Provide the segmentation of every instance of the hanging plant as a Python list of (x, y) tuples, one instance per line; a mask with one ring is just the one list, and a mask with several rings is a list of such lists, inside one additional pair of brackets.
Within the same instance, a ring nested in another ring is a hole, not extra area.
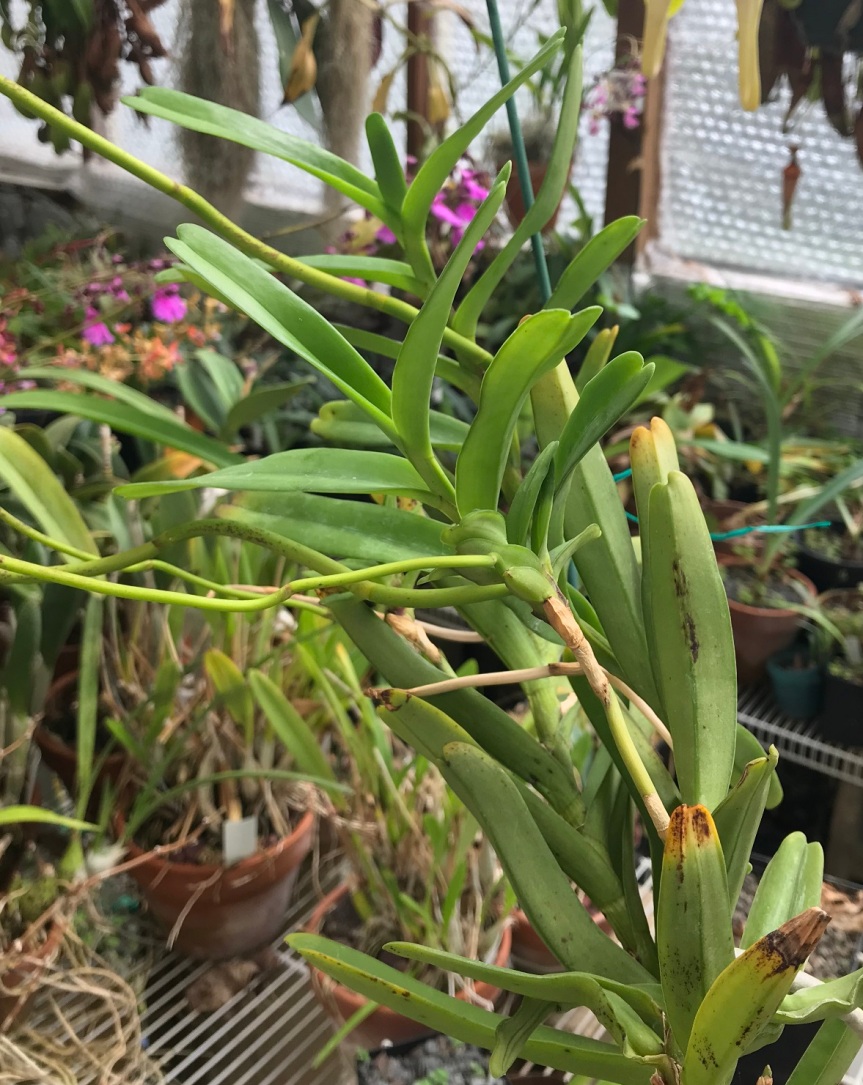
[(788, 130), (802, 101), (821, 102), (828, 121), (841, 137), (855, 139), (859, 161), (863, 164), (863, 95), (858, 71), (852, 95), (845, 77), (846, 56), (859, 59), (863, 54), (863, 9), (857, 0), (772, 0), (765, 0), (759, 33), (759, 63), (762, 84), (761, 103), (773, 101), (786, 78), (791, 88), (791, 100), (783, 122), (783, 132)]
[[(149, 16), (165, 0), (26, 0), (23, 22), (17, 22), (8, 3), (0, 1), (0, 35), (5, 46), (22, 57), (17, 81), (40, 98), (89, 127), (93, 126), (94, 108), (107, 116), (116, 105), (121, 61), (136, 65), (143, 83), (154, 84), (152, 60), (166, 56), (166, 50)], [(70, 148), (70, 140), (61, 127), (46, 123), (41, 124), (38, 135), (41, 142), (52, 143), (58, 154)]]

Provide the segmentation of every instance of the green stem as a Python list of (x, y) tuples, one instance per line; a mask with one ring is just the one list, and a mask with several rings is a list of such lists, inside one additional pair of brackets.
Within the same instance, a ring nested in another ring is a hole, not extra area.
[[(148, 165), (60, 111), (8, 78), (0, 76), (0, 91), (26, 114), (32, 114), (62, 131), (85, 147), (183, 205), (248, 256), (259, 259), (278, 271), (333, 296), (377, 310), (409, 325), (418, 316), (418, 310), (406, 302), (351, 283), (321, 270), (312, 268), (268, 245), (243, 230), (193, 190)], [(490, 363), (491, 356), (475, 342), (447, 328), (442, 341), (483, 365)]]
[[(455, 555), (415, 558), (357, 570), (352, 570), (313, 550), (275, 533), (230, 521), (204, 520), (170, 528), (150, 542), (104, 559), (78, 563), (68, 567), (46, 566), (0, 555), (0, 580), (9, 581), (4, 573), (63, 585), (103, 595), (219, 612), (241, 613), (261, 611), (286, 602), (292, 594), (308, 590), (329, 590), (346, 586), (360, 598), (394, 607), (453, 606), (496, 598), (508, 594), (508, 588), (502, 583), (486, 585), (468, 584), (436, 589), (405, 589), (372, 583), (368, 579), (418, 569), (449, 567), (490, 567), (497, 559), (492, 555)], [(217, 535), (240, 538), (274, 551), (300, 565), (321, 570), (320, 575), (290, 582), (278, 590), (250, 598), (213, 598), (166, 590), (119, 584), (93, 578), (111, 572), (127, 571), (155, 557), (161, 549), (191, 538), (206, 535)], [(55, 542), (44, 536), (49, 546)]]

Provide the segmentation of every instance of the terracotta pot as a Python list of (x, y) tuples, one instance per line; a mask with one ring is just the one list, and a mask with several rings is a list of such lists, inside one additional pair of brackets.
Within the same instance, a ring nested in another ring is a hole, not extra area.
[[(512, 164), (512, 172), (505, 199), (505, 205), (508, 219), (513, 228), (518, 228), (526, 214), (522, 190), (518, 177), (515, 162), (511, 160)], [(545, 178), (548, 167), (548, 162), (529, 162), (531, 186), (535, 197)], [(563, 201), (563, 195), (554, 212), (542, 229), (543, 234), (549, 232), (555, 227)], [(498, 171), (502, 168), (507, 160), (503, 159), (498, 164)]]
[[(305, 813), (292, 833), (268, 848), (229, 867), (171, 861), (170, 856), (149, 855), (133, 842), (128, 845), (128, 859), (146, 858), (128, 871), (138, 884), (151, 912), (170, 932), (182, 920), (173, 945), (178, 951), (199, 959), (221, 959), (242, 955), (258, 949), (275, 938), (282, 928), (300, 866), (310, 850), (316, 815), (309, 811)], [(122, 833), (125, 820), (118, 816), (117, 827)]]
[(64, 930), (60, 923), (52, 923), (45, 940), (25, 950), (22, 958), (16, 953), (11, 952), (0, 956), (0, 1034), (4, 1031), (9, 1022), (20, 1023), (29, 1001), (38, 985), (40, 974), (51, 964), (58, 954)]
[[(742, 501), (726, 500), (708, 500), (701, 503), (711, 532), (722, 533), (742, 527), (765, 523), (763, 516), (747, 517), (748, 504)], [(732, 553), (735, 546), (746, 540), (748, 545), (758, 545), (759, 536), (748, 535), (722, 540), (713, 540), (714, 550), (718, 553)]]
[[(773, 655), (792, 644), (803, 617), (795, 610), (752, 606), (728, 598), (737, 664), (738, 680), (741, 685), (750, 685), (762, 679), (765, 674), (767, 660)], [(797, 570), (789, 568), (787, 575), (802, 585), (814, 604), (817, 592), (811, 581)], [(718, 558), (720, 564), (729, 567), (735, 566), (744, 567), (749, 564), (746, 560), (722, 553)]]
[[(385, 1006), (380, 1006), (351, 1032), (349, 1042), (370, 1051), (378, 1050), (386, 1042), (397, 1044), (407, 1043), (433, 1034), (434, 1030), (408, 1018)], [(368, 1002), (365, 997), (336, 982), (319, 970), (309, 965), (313, 989), (325, 1010), (340, 1024), (347, 1020)], [(350, 890), (350, 886), (344, 882), (322, 899), (313, 911), (305, 930), (312, 933), (320, 933), (327, 915)], [(509, 926), (504, 926), (494, 963), (502, 968), (509, 961), (511, 946), (511, 931)], [(484, 982), (476, 982), (475, 991), (482, 998), (493, 1003), (500, 997), (501, 990)], [(460, 991), (456, 997), (463, 999), (465, 994)]]

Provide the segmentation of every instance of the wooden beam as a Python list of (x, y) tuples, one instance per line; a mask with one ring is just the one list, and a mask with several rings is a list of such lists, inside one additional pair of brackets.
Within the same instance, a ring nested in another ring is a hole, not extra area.
[[(604, 220), (606, 224), (623, 216), (640, 213), (641, 203), (642, 126), (632, 129), (626, 128), (620, 115), (610, 118), (610, 133)], [(633, 42), (640, 43), (643, 37), (644, 17), (644, 0), (620, 0), (618, 10), (618, 22), (615, 52), (615, 63), (633, 52)], [(633, 243), (621, 257), (622, 261), (630, 264), (634, 262), (636, 249)]]
[(421, 45), (429, 39), (431, 20), (428, 7), (424, 0), (409, 0), (407, 18), (409, 42), (413, 45), (419, 44), (419, 49), (410, 56), (407, 65), (407, 155), (420, 159), (426, 139), (426, 130), (422, 122), (428, 115), (429, 70), (428, 61), (428, 53)]

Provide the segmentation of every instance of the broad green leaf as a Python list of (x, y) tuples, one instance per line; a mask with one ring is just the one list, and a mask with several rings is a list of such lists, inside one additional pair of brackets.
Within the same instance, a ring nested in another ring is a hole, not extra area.
[(644, 225), (644, 221), (636, 216), (628, 216), (610, 223), (591, 239), (571, 262), (561, 276), (545, 308), (563, 308), (570, 310), (580, 301), (599, 278), (630, 245)]
[(136, 498), (203, 488), (249, 491), (361, 494), (390, 493), (423, 499), (427, 497), (420, 477), (408, 462), (400, 457), (380, 452), (331, 448), (289, 450), (189, 479), (124, 484), (115, 491), (122, 496)]
[(367, 140), (375, 171), (375, 177), (382, 197), (387, 205), (395, 212), (400, 214), (404, 198), (407, 192), (407, 185), (401, 158), (385, 120), (379, 113), (372, 113), (366, 118), (365, 127)]
[(191, 130), (223, 138), (287, 162), (324, 182), (384, 221), (394, 218), (382, 200), (377, 184), (360, 170), (319, 145), (281, 131), (263, 120), (233, 109), (164, 87), (146, 87), (138, 95), (123, 97), (122, 102), (141, 113), (159, 117)]
[(351, 277), (389, 285), (414, 295), (423, 296), (427, 287), (414, 276), (410, 265), (400, 260), (364, 255), (334, 253), (301, 257), (299, 262), (341, 277)]
[(618, 356), (601, 369), (584, 387), (575, 408), (571, 414), (561, 435), (556, 456), (556, 490), (560, 489), (568, 480), (572, 472), (590, 448), (616, 424), (637, 400), (653, 374), (653, 366), (644, 364), (642, 356), (635, 350)]
[(419, 314), (409, 328), (397, 359), (392, 379), (392, 417), (398, 433), (401, 447), (431, 490), (449, 499), (454, 498), (455, 493), (434, 452), (430, 436), (429, 403), (435, 375), (436, 362), (454, 298), (477, 245), (493, 220), (504, 198), (507, 167), (479, 208), (429, 294)]
[(42, 601), (37, 595), (27, 595), (14, 605), (14, 634), (5, 656), (3, 669), (0, 673), (0, 686), (5, 692), (11, 712), (25, 719), (39, 709), (39, 696), (40, 686), (38, 673), (42, 662), (39, 652), (42, 633)]
[[(365, 997), (391, 1007), (436, 1031), (440, 1031), (456, 1039), (488, 1049), (494, 1046), (495, 1029), (504, 1018), (465, 1001), (455, 999), (375, 959), (348, 947), (313, 934), (293, 934), (288, 936), (288, 944), (313, 965)], [(538, 1064), (602, 1079), (620, 1085), (648, 1085), (651, 1069), (642, 1062), (625, 1057), (611, 1045), (542, 1026), (528, 1040), (523, 1050), (524, 1057)]]
[(178, 228), (179, 241), (166, 240), (167, 247), (195, 270), (222, 295), (281, 343), (293, 350), (335, 384), (341, 391), (364, 409), (385, 432), (394, 432), (390, 419), (391, 393), (387, 386), (368, 364), (314, 307), (304, 301), (270, 274), (224, 241), (200, 227), (189, 225)]
[(296, 769), (324, 779), (334, 779), (332, 770), (309, 726), (278, 686), (263, 672), (254, 669), (249, 673), (248, 687), (279, 740), (291, 755)]
[(787, 835), (765, 869), (759, 882), (740, 941), (740, 948), (745, 949), (805, 910), (820, 905), (824, 866), (823, 850), (818, 842), (808, 843), (804, 834), (798, 831)]
[[(28, 511), (42, 531), (52, 538), (98, 556), (98, 551), (90, 532), (77, 507), (48, 466), (21, 436), (10, 428), (0, 426), (0, 478)], [(4, 396), (0, 400), (7, 407), (14, 406), (8, 401), (15, 396)], [(75, 560), (61, 554), (62, 560)], [(78, 400), (78, 396), (70, 395), (69, 399)], [(40, 394), (32, 391), (30, 396)]]
[(18, 370), (18, 377), (22, 379), (53, 381), (65, 384), (75, 384), (106, 395), (146, 413), (152, 414), (171, 422), (178, 421), (176, 413), (152, 397), (140, 392), (129, 386), (85, 369), (73, 369), (63, 366), (33, 366)]
[(553, 216), (566, 190), (571, 171), (581, 112), (582, 80), (582, 47), (573, 50), (570, 58), (560, 115), (546, 172), (534, 202), (514, 231), (512, 236), (472, 287), (458, 309), (452, 323), (454, 329), (470, 337), (475, 335), (479, 319), (488, 302), (530, 237), (540, 231)]
[(501, 347), (490, 364), (483, 379), (478, 410), (457, 461), (456, 474), (456, 489), (459, 511), (463, 515), (472, 509), (496, 508), (508, 456), (519, 413), (534, 383), (559, 364), (562, 358), (580, 342), (602, 312), (594, 306), (572, 316), (564, 310), (544, 310), (524, 320)]
[(426, 225), (433, 200), (441, 190), (453, 169), (468, 147), (483, 131), (491, 118), (533, 74), (542, 69), (562, 45), (564, 34), (562, 30), (551, 36), (541, 50), (515, 77), (490, 99), (470, 118), (432, 152), (420, 168), (405, 196), (402, 211), (404, 230), (403, 242), (408, 259), (418, 276), (424, 279), (434, 275), (425, 238)]
[[(350, 401), (330, 401), (321, 407), (317, 418), (313, 420), (310, 427), (313, 432), (324, 439), (342, 445), (365, 447), (391, 447), (393, 442), (368, 420), (364, 413)], [(430, 409), (429, 414), (430, 439), (433, 447), (457, 452), (461, 447), (468, 430), (468, 424), (454, 417)]]
[(203, 348), (195, 351), (195, 359), (207, 372), (216, 389), (225, 410), (229, 409), (244, 395), (245, 385), (245, 379), (236, 361), (211, 349)]
[(195, 413), (211, 432), (220, 433), (224, 424), (227, 408), (205, 368), (193, 358), (175, 365), (173, 372), (185, 404)]
[(787, 1081), (787, 1085), (840, 1085), (859, 1052), (861, 1044), (860, 1036), (840, 1020), (828, 1020), (820, 1028)]
[(398, 941), (386, 944), (385, 949), (409, 960), (431, 965), (524, 997), (539, 999), (568, 1006), (591, 1006), (598, 991), (612, 992), (627, 1002), (644, 1021), (660, 1026), (662, 1021), (661, 988), (659, 983), (631, 985), (581, 972), (564, 971), (548, 974), (533, 974), (464, 957), (457, 954), (417, 944)]
[(310, 383), (308, 379), (289, 382), (263, 383), (237, 402), (229, 411), (224, 424), (224, 432), (229, 437), (234, 437), (243, 427), (251, 425), (272, 414)]
[(863, 969), (858, 969), (848, 975), (824, 981), (816, 985), (804, 987), (786, 996), (777, 1014), (779, 1020), (787, 1024), (799, 1024), (843, 1016), (854, 1010), (863, 1007)]
[(159, 445), (179, 450), (221, 467), (241, 463), (244, 457), (230, 451), (220, 442), (191, 428), (175, 417), (171, 420), (141, 410), (126, 403), (90, 394), (42, 390), (22, 391), (0, 397), (0, 404), (9, 409), (39, 409), (72, 414), (106, 424), (115, 431), (129, 433)]
[(239, 521), (289, 537), (304, 545), (317, 547), (331, 557), (339, 559), (355, 559), (372, 564), (437, 554), (447, 554), (452, 552), (441, 540), (442, 523), (422, 515), (386, 506), (296, 492), (279, 494), (253, 493), (241, 495), (236, 503), (220, 508), (219, 516)]

